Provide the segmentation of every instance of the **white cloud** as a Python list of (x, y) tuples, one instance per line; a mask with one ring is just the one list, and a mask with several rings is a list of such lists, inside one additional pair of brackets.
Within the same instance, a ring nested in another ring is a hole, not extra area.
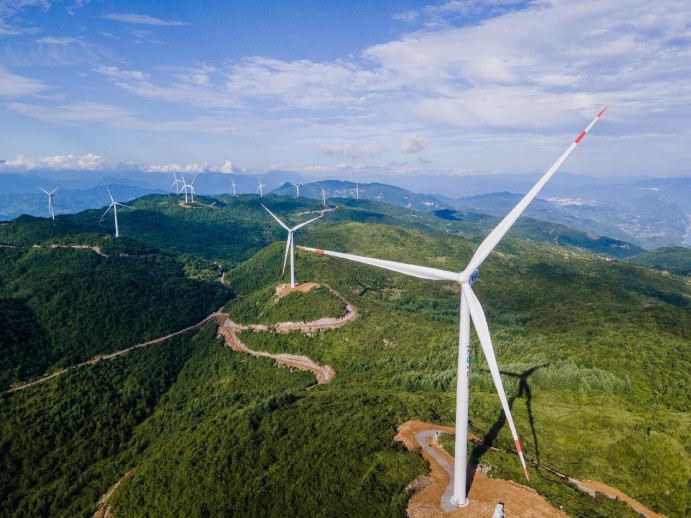
[(30, 157), (20, 155), (0, 163), (0, 172), (21, 172), (43, 170), (55, 170), (112, 171), (125, 169), (145, 172), (162, 173), (177, 172), (197, 174), (206, 172), (237, 173), (244, 171), (234, 166), (232, 162), (227, 160), (221, 166), (205, 163), (150, 165), (108, 160), (97, 154), (89, 153), (84, 155), (71, 154), (50, 156)]
[(83, 41), (78, 38), (70, 37), (51, 37), (50, 36), (36, 39), (36, 43), (42, 44), (53, 45), (64, 45), (77, 44), (82, 45)]
[(189, 25), (189, 22), (184, 22), (172, 20), (165, 20), (152, 17), (148, 15), (138, 14), (112, 13), (103, 16), (103, 18), (123, 23), (147, 25), (160, 26), (182, 26)]
[(402, 152), (407, 153), (418, 153), (424, 150), (426, 146), (426, 139), (418, 135), (414, 134), (403, 134), (399, 139), (399, 148)]
[(47, 85), (41, 81), (24, 77), (10, 73), (5, 68), (0, 65), (0, 97), (23, 97), (33, 95), (46, 89)]
[(84, 170), (89, 171), (104, 170), (108, 165), (103, 157), (90, 153), (86, 155), (78, 155), (70, 154), (66, 155), (44, 156), (33, 158), (26, 157), (18, 154), (16, 158), (7, 160), (0, 165), (0, 171), (21, 171), (44, 170)]
[(129, 80), (146, 81), (150, 76), (149, 74), (138, 71), (132, 71), (122, 70), (114, 66), (99, 65), (93, 70), (113, 79), (120, 80)]
[(137, 121), (133, 111), (101, 103), (89, 102), (76, 103), (59, 107), (48, 107), (35, 104), (14, 102), (6, 105), (11, 110), (34, 119), (57, 125), (70, 125), (95, 122), (106, 122), (121, 127), (132, 127)]
[(151, 165), (142, 167), (142, 170), (146, 172), (165, 172), (169, 173), (176, 172), (200, 174), (206, 172), (217, 172), (227, 174), (244, 172), (242, 170), (235, 167), (231, 161), (227, 160), (221, 166), (217, 166), (207, 163), (177, 164)]
[(336, 157), (353, 159), (356, 158), (374, 157), (379, 155), (386, 151), (386, 146), (381, 143), (359, 143), (337, 144), (322, 144), (322, 149), (327, 155)]

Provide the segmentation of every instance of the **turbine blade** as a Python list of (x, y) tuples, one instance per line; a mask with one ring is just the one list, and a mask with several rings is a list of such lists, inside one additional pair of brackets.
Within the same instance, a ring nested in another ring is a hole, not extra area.
[(268, 209), (265, 205), (261, 204), (262, 207), (287, 231), (291, 232), (291, 229), (286, 225), (274, 214)]
[(115, 201), (108, 186), (106, 186), (108, 193), (112, 203), (115, 203)]
[(478, 336), (497, 391), (508, 423), (516, 445), (526, 478), (529, 479), (526, 465), (507, 399), (505, 393), (494, 351), (485, 315), (480, 303), (469, 284), (462, 284), (462, 293), (469, 307), (472, 320)]
[(38, 188), (47, 195), (50, 195), (50, 193), (49, 193), (41, 187)]
[(131, 208), (132, 207), (118, 202), (112, 202), (116, 205), (127, 208)]
[(113, 204), (111, 204), (106, 210), (102, 216), (99, 221), (99, 223), (101, 223), (109, 211), (113, 206)]
[(324, 215), (322, 213), (322, 215), (302, 223), (292, 228), (294, 229), (291, 230), (295, 231), (305, 226), (310, 223), (319, 219)]
[(285, 273), (285, 272), (287, 261), (289, 251), (293, 233), (289, 231), (288, 236), (288, 238), (286, 244), (286, 248), (284, 256), (284, 260), (282, 272), (282, 277)]
[(300, 246), (297, 246), (298, 249), (336, 257), (374, 266), (419, 278), (435, 280), (457, 281), (458, 273), (428, 267), (413, 265), (391, 261), (378, 259), (331, 251)]
[(59, 188), (57, 187), (52, 191), (51, 191), (50, 195), (52, 196)]
[(488, 256), (539, 192), (603, 114), (607, 107), (605, 107), (567, 149), (561, 156), (542, 177), (536, 184), (511, 211), (485, 239), (478, 248), (464, 272), (465, 273), (474, 272)]

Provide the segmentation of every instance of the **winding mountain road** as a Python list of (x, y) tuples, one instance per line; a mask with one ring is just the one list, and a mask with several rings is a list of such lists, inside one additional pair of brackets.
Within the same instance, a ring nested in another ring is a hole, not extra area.
[(237, 336), (237, 331), (288, 333), (295, 330), (309, 335), (318, 330), (337, 329), (354, 320), (360, 315), (358, 309), (347, 301), (342, 295), (327, 284), (308, 283), (299, 285), (292, 289), (285, 285), (279, 285), (276, 290), (279, 298), (293, 291), (308, 291), (313, 288), (323, 286), (346, 304), (347, 311), (345, 316), (337, 318), (327, 317), (310, 322), (283, 322), (272, 325), (258, 324), (252, 324), (242, 325), (234, 322), (228, 317), (219, 328), (218, 335), (224, 337), (226, 344), (234, 350), (247, 353), (254, 356), (272, 358), (277, 363), (303, 370), (313, 371), (318, 384), (326, 384), (334, 378), (335, 373), (329, 365), (319, 365), (308, 357), (283, 353), (279, 354), (274, 354), (262, 351), (254, 351), (248, 348)]

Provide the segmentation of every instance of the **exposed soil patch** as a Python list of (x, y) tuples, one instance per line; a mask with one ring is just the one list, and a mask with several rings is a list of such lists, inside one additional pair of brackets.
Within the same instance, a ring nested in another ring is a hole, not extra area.
[[(449, 474), (426, 451), (422, 450), (422, 455), (430, 464), (430, 484), (420, 491), (413, 493), (409, 501), (408, 514), (411, 518), (451, 517), (462, 518), (491, 517), (497, 503), (502, 502), (507, 517), (524, 517), (528, 518), (549, 517), (567, 518), (564, 512), (551, 506), (542, 496), (532, 489), (509, 481), (488, 478), (483, 472), (478, 470), (473, 475), (473, 481), (468, 494), (469, 506), (446, 513), (441, 506), (441, 500), (450, 482)], [(416, 434), (428, 430), (454, 433), (455, 429), (451, 427), (444, 427), (417, 421), (410, 421), (400, 426), (395, 439), (402, 442), (410, 451), (421, 447), (415, 438)], [(453, 466), (453, 458), (433, 439), (429, 444)]]
[(654, 512), (629, 496), (614, 488), (603, 483), (589, 480), (575, 481), (572, 479), (568, 479), (574, 483), (578, 482), (579, 486), (583, 486), (596, 492), (604, 495), (612, 499), (617, 499), (625, 502), (631, 506), (635, 511), (648, 518), (666, 518), (664, 515)]
[(126, 479), (134, 472), (134, 468), (125, 474), (103, 497), (99, 500), (97, 508), (94, 514), (93, 513), (93, 518), (109, 518), (110, 514), (110, 503), (115, 493), (122, 483)]
[(84, 249), (88, 249), (94, 251), (95, 253), (104, 257), (108, 257), (110, 256), (102, 252), (101, 248), (97, 246), (83, 245), (62, 245), (54, 244), (50, 247), (54, 249), (57, 248), (61, 248)]
[[(456, 429), (418, 421), (409, 421), (399, 427), (395, 440), (402, 442), (410, 450), (421, 449), (422, 456), (430, 463), (430, 476), (419, 477), (405, 489), (412, 494), (408, 509), (408, 516), (412, 518), (443, 517), (465, 517), (491, 516), (497, 503), (502, 501), (506, 517), (567, 517), (563, 511), (555, 508), (533, 489), (513, 482), (486, 477), (487, 469), (479, 468), (471, 475), (472, 467), (468, 468), (468, 479), (473, 481), (468, 493), (469, 506), (444, 513), (441, 504), (442, 498), (448, 487), (451, 479), (448, 472), (430, 454), (429, 449), (442, 458), (442, 463), (453, 466), (453, 459), (439, 442), (436, 435), (432, 435), (425, 445), (419, 443), (416, 436), (424, 432), (435, 431), (454, 434)], [(593, 497), (599, 494), (626, 502), (636, 511), (647, 518), (666, 518), (665, 516), (654, 512), (620, 491), (605, 484), (589, 480), (583, 481), (572, 478), (544, 465), (539, 466), (565, 479), (582, 491)], [(480, 444), (479, 439), (469, 433), (469, 440)]]

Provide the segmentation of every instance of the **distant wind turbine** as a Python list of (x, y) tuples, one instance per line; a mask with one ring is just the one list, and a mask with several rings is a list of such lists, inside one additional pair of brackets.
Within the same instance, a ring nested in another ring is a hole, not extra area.
[(360, 184), (356, 183), (356, 199), (359, 199), (359, 185)]
[(323, 214), (317, 217), (302, 223), (292, 228), (290, 228), (275, 215), (265, 206), (262, 203), (262, 207), (288, 232), (288, 236), (286, 244), (286, 251), (285, 251), (282, 275), (284, 275), (289, 251), (290, 251), (291, 286), (291, 288), (295, 288), (294, 257), (294, 238), (293, 236), (294, 232), (308, 224), (321, 218)]
[(263, 187), (265, 187), (265, 185), (260, 182), (262, 181), (258, 179), (258, 184), (259, 184), (256, 192), (259, 192), (260, 194), (260, 198), (264, 197), (263, 196)]
[(234, 197), (237, 196), (236, 193), (236, 185), (234, 181), (234, 180), (231, 179), (232, 187), (233, 191), (233, 195)]
[(296, 197), (299, 197), (300, 195), (300, 189), (301, 183), (297, 183), (299, 184), (292, 184), (296, 189)]
[(325, 197), (325, 189), (322, 187), (320, 187), (320, 188), (322, 192), (322, 198), (324, 208), (326, 206)]
[(128, 206), (115, 201), (108, 186), (106, 186), (111, 202), (111, 203), (107, 209), (104, 213), (99, 222), (102, 222), (106, 215), (110, 210), (112, 208), (114, 212), (115, 230), (115, 237), (118, 238), (119, 236), (119, 231), (117, 215), (117, 206), (125, 207), (126, 208), (131, 208)]
[(298, 246), (299, 249), (341, 258), (378, 267), (423, 279), (450, 281), (460, 284), (461, 290), (456, 412), (456, 454), (454, 466), (454, 484), (452, 502), (459, 507), (467, 506), (466, 483), (470, 347), (470, 323), (472, 319), (510, 429), (513, 436), (526, 477), (529, 479), (527, 468), (504, 389), (494, 351), (484, 311), (471, 286), (477, 278), (480, 266), (547, 182), (604, 113), (606, 106), (525, 196), (482, 242), (466, 267), (462, 272), (453, 272), (432, 268), (324, 250)]
[(188, 201), (188, 192), (192, 203), (194, 200), (195, 193), (193, 185), (195, 180), (196, 180), (196, 176), (195, 176), (190, 184), (187, 184), (184, 178), (184, 175), (181, 174), (182, 179), (183, 189), (185, 192), (185, 203), (189, 202)]
[(48, 211), (49, 215), (53, 220), (55, 219), (54, 214), (53, 198), (53, 194), (59, 189), (55, 188), (52, 192), (48, 192), (41, 187), (39, 187), (40, 190), (45, 193), (48, 197)]
[(174, 181), (171, 185), (171, 187), (175, 187), (176, 191), (176, 194), (180, 195), (181, 188), (178, 184), (183, 184), (184, 186), (184, 182), (182, 180), (178, 179), (175, 172), (174, 173), (173, 171)]

